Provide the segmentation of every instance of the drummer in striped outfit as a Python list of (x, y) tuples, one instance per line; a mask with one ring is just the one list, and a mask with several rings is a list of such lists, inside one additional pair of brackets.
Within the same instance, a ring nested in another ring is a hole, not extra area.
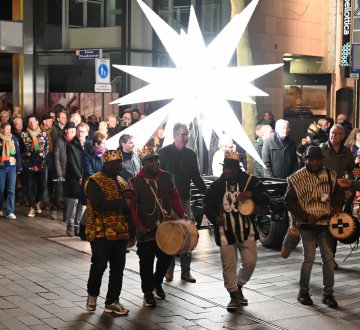
[[(257, 252), (256, 241), (259, 237), (255, 222), (256, 207), (252, 213), (247, 215), (240, 214), (241, 208), (238, 204), (245, 204), (245, 201), (252, 201), (258, 205), (265, 206), (269, 204), (270, 199), (263, 184), (255, 176), (249, 175), (240, 168), (240, 156), (238, 152), (229, 149), (225, 154), (223, 165), (223, 172), (219, 178), (211, 184), (205, 196), (204, 203), (204, 213), (214, 226), (216, 244), (220, 247), (220, 251), (223, 271), (224, 285), (230, 295), (230, 301), (227, 306), (227, 311), (234, 311), (241, 305), (247, 305), (248, 301), (243, 294), (242, 288), (249, 280), (255, 268), (257, 259)], [(238, 250), (241, 257), (241, 265), (238, 271)]]
[(323, 297), (322, 302), (330, 308), (337, 308), (337, 303), (333, 295), (334, 277), (334, 258), (332, 250), (332, 241), (328, 228), (328, 224), (332, 215), (339, 213), (342, 208), (344, 200), (344, 194), (337, 182), (337, 174), (332, 170), (323, 167), (323, 156), (320, 148), (316, 146), (311, 146), (307, 151), (305, 158), (305, 167), (288, 177), (288, 186), (285, 198), (285, 206), (291, 214), (295, 225), (299, 230), (303, 244), (304, 256), (301, 268), (300, 277), (300, 290), (297, 299), (302, 305), (312, 305), (313, 302), (310, 296), (310, 276), (315, 257), (317, 243), (319, 245), (323, 266)]

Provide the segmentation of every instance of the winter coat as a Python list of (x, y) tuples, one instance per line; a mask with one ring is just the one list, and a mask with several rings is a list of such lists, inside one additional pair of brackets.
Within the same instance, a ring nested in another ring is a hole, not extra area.
[(67, 144), (66, 149), (67, 160), (66, 167), (65, 180), (64, 187), (65, 197), (79, 199), (82, 197), (82, 188), (81, 184), (83, 175), (83, 170), (84, 150), (76, 136), (71, 142)]
[(266, 167), (264, 171), (264, 177), (279, 178), (285, 179), (296, 170), (297, 166), (296, 147), (295, 143), (288, 137), (283, 141), (283, 145), (278, 136), (275, 134), (269, 138), (264, 140), (262, 151), (262, 159)]

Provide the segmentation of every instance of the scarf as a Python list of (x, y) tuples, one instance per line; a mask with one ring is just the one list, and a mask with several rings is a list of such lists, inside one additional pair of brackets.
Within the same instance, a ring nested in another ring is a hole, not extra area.
[(5, 162), (6, 161), (10, 161), (10, 155), (14, 155), (16, 153), (15, 144), (11, 134), (7, 136), (2, 134), (0, 131), (0, 138), (2, 141), (2, 148), (1, 163)]
[(29, 128), (27, 128), (27, 131), (32, 140), (32, 150), (36, 152), (38, 152), (40, 149), (38, 142), (37, 136), (40, 134), (41, 134), (41, 130), (39, 126), (36, 130), (32, 130)]
[(105, 147), (101, 147), (96, 145), (93, 145), (92, 148), (94, 153), (98, 158), (103, 157), (101, 156), (105, 153), (106, 149)]

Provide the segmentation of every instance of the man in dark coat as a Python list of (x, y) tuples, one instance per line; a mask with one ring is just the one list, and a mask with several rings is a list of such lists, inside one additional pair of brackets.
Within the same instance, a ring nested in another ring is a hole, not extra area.
[[(76, 134), (76, 125), (72, 122), (67, 122), (64, 128), (64, 135), (59, 137), (56, 144), (54, 148), (54, 164), (55, 178), (58, 180), (55, 182), (54, 201), (53, 208), (54, 206), (54, 212), (51, 213), (51, 217), (54, 221), (58, 219), (58, 215), (57, 213), (60, 209), (60, 202), (61, 198), (64, 194), (64, 190), (63, 183), (65, 179), (65, 174), (67, 161), (66, 148), (67, 143), (72, 141)], [(66, 216), (65, 212), (66, 210), (65, 201), (64, 199), (63, 221), (66, 221)]]
[(67, 159), (65, 179), (64, 189), (66, 201), (66, 213), (67, 227), (66, 234), (70, 237), (74, 235), (74, 229), (76, 236), (79, 236), (79, 227), (82, 216), (87, 207), (81, 204), (82, 190), (83, 163), (85, 143), (89, 128), (86, 123), (81, 123), (77, 126), (76, 133), (76, 137), (71, 142), (67, 144), (66, 151)]
[(266, 167), (264, 173), (264, 177), (277, 178), (285, 179), (296, 170), (297, 159), (296, 154), (296, 144), (289, 138), (290, 126), (288, 121), (281, 119), (276, 121), (274, 136), (264, 141), (262, 151), (262, 159)]
[(134, 148), (133, 136), (126, 134), (120, 135), (119, 144), (122, 155), (123, 168), (122, 169), (121, 176), (127, 183), (132, 178), (136, 176), (136, 175), (140, 170), (141, 166), (140, 159), (139, 155), (133, 150)]
[[(257, 254), (256, 241), (259, 237), (256, 227), (254, 214), (258, 212), (255, 207), (251, 215), (241, 215), (237, 205), (246, 200), (250, 199), (258, 205), (265, 206), (269, 204), (270, 200), (264, 186), (257, 178), (242, 171), (239, 163), (240, 159), (239, 153), (230, 150), (225, 152), (225, 157), (223, 165), (223, 174), (215, 181), (211, 184), (205, 196), (204, 203), (204, 211), (207, 217), (214, 226), (215, 234), (215, 240), (220, 249), (224, 280), (224, 284), (230, 295), (231, 299), (227, 307), (228, 311), (235, 310), (240, 304), (247, 305), (248, 301), (243, 295), (242, 290), (242, 286), (248, 282), (256, 266)], [(237, 251), (239, 251), (241, 258), (241, 266), (237, 273)]]
[[(175, 123), (173, 130), (174, 143), (163, 148), (159, 149), (158, 153), (160, 157), (160, 164), (161, 168), (173, 174), (174, 176), (176, 188), (179, 192), (181, 200), (186, 213), (191, 219), (190, 196), (190, 184), (192, 180), (194, 184), (203, 194), (206, 192), (207, 188), (200, 174), (199, 169), (197, 155), (193, 150), (186, 147), (188, 141), (189, 133), (187, 126), (181, 123)], [(181, 273), (181, 279), (193, 283), (197, 280), (190, 274), (191, 253), (184, 253), (180, 255)], [(166, 280), (171, 281), (172, 280), (175, 263), (175, 259), (173, 259), (172, 263), (166, 275)]]

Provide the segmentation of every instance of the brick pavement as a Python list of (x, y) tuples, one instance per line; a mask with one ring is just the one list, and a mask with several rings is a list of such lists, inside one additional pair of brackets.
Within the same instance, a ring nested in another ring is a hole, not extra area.
[(236, 313), (228, 313), (225, 307), (229, 299), (226, 291), (223, 286), (219, 251), (214, 242), (212, 230), (201, 230), (199, 244), (193, 254), (193, 275), (198, 279), (196, 284), (186, 283), (180, 280), (180, 268), (177, 264), (173, 283), (164, 283), (164, 289), (167, 295), (166, 301), (159, 301), (157, 307), (153, 309), (143, 307), (137, 256), (135, 247), (127, 256), (127, 260), (121, 301), (130, 311), (129, 316), (117, 317), (103, 313), (104, 297), (106, 293), (108, 273), (104, 274), (104, 279), (96, 313), (90, 314), (84, 308), (86, 297), (86, 284), (90, 262), (90, 251), (88, 243), (75, 238), (64, 237), (65, 223), (49, 220), (47, 212), (38, 217), (31, 219), (20, 215), (25, 213), (25, 209), (18, 209), (18, 219), (14, 221), (0, 217), (1, 238), (0, 243), (0, 329), (241, 329), (306, 329), (310, 328), (343, 329), (360, 329), (360, 251), (354, 252), (345, 263), (339, 262), (349, 254), (349, 246), (339, 244), (337, 258), (341, 268), (336, 273), (335, 291), (340, 307), (334, 311), (321, 304), (321, 268), (317, 254), (317, 262), (314, 266), (311, 282), (314, 306), (306, 307), (299, 304), (296, 300), (298, 285), (299, 269), (302, 257), (300, 247), (286, 260), (280, 258), (278, 251), (266, 249), (259, 245), (259, 254), (258, 265), (251, 280), (244, 289), (244, 293), (249, 300), (249, 306), (240, 307)]

